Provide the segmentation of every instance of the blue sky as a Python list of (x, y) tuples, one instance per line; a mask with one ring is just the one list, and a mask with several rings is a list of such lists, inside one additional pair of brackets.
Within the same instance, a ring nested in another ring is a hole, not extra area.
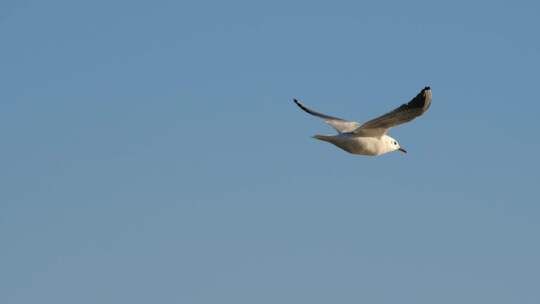
[[(540, 262), (538, 186), (540, 175), (538, 124), (540, 109), (537, 90), (540, 67), (540, 6), (534, 1), (361, 2), (357, 1), (57, 1), (0, 1), (0, 137), (3, 143), (0, 161), (0, 303), (27, 303), (540, 303)], [(433, 105), (425, 116), (390, 132), (410, 153), (392, 153), (376, 158), (353, 156), (309, 137), (332, 129), (297, 109), (291, 101), (294, 96), (314, 108), (336, 116), (363, 121), (392, 109), (416, 95), (426, 84), (433, 88)]]

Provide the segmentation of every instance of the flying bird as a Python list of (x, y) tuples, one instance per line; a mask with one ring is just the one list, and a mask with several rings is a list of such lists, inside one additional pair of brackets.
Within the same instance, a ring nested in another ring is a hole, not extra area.
[(432, 95), (430, 87), (426, 86), (417, 96), (407, 103), (402, 105), (390, 112), (361, 124), (357, 122), (346, 120), (321, 113), (313, 110), (305, 106), (298, 99), (292, 99), (301, 109), (310, 114), (321, 118), (339, 133), (335, 135), (315, 135), (314, 138), (331, 143), (344, 150), (350, 153), (361, 155), (376, 156), (395, 151), (399, 151), (407, 153), (401, 146), (397, 140), (387, 135), (389, 129), (410, 121), (421, 115), (427, 111), (431, 105)]

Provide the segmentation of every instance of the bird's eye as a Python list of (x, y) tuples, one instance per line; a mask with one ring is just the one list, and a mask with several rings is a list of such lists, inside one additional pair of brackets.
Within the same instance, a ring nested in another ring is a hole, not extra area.
[(396, 145), (398, 144), (394, 141), (393, 144)]

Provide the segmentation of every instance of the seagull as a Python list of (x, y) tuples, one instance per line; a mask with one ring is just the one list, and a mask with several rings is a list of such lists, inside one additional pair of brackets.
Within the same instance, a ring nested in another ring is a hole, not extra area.
[(391, 128), (413, 120), (427, 111), (431, 105), (432, 95), (430, 87), (426, 85), (412, 100), (407, 103), (402, 105), (390, 112), (361, 124), (357, 122), (346, 120), (321, 113), (308, 108), (297, 99), (292, 99), (302, 110), (310, 114), (321, 118), (339, 133), (336, 135), (315, 135), (313, 138), (331, 143), (340, 148), (352, 154), (372, 156), (378, 156), (389, 152), (398, 151), (404, 153), (408, 152), (401, 147), (397, 140), (387, 135), (388, 130)]

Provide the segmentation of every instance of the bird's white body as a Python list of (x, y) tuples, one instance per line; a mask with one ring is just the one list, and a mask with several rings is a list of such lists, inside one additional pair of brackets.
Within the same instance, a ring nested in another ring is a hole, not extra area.
[(385, 135), (379, 138), (375, 137), (359, 137), (349, 133), (342, 133), (337, 135), (315, 135), (314, 138), (331, 143), (349, 153), (361, 155), (376, 156), (397, 150), (400, 148), (399, 143), (389, 136)]

